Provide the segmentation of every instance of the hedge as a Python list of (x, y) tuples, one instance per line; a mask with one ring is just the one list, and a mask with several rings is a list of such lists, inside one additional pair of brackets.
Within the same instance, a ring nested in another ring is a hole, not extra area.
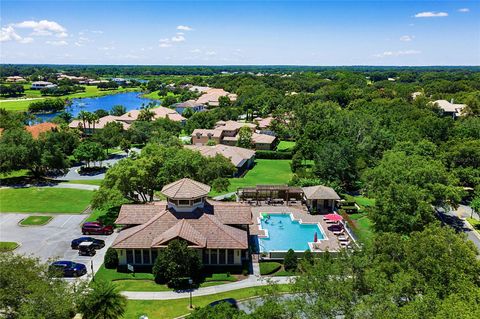
[(271, 151), (261, 150), (257, 150), (256, 153), (256, 158), (259, 159), (292, 159), (293, 155), (293, 153), (289, 151)]

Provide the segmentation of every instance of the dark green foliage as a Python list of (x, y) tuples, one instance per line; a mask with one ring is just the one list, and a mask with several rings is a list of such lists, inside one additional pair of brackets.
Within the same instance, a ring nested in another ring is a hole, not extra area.
[(297, 268), (298, 260), (295, 254), (295, 252), (291, 249), (289, 249), (286, 254), (284, 258), (284, 266), (285, 270), (290, 271), (295, 271)]
[(29, 111), (34, 113), (37, 112), (57, 112), (61, 111), (65, 108), (66, 104), (65, 100), (60, 98), (56, 98), (54, 99), (47, 99), (30, 103), (29, 107)]
[(2, 317), (14, 319), (19, 318), (47, 318), (56, 319), (73, 318), (75, 311), (75, 301), (77, 296), (82, 293), (82, 285), (77, 287), (77, 292), (75, 293), (73, 286), (62, 279), (52, 278), (53, 273), (48, 270), (48, 266), (35, 258), (5, 252), (0, 254), (0, 307), (2, 310)]
[(113, 282), (105, 281), (96, 281), (91, 284), (91, 289), (87, 290), (86, 294), (82, 296), (78, 306), (79, 311), (84, 319), (116, 319), (123, 318), (127, 304), (127, 299), (117, 291), (116, 287)]
[(83, 141), (77, 148), (73, 153), (76, 160), (85, 162), (88, 168), (91, 162), (101, 161), (106, 159), (106, 155), (103, 149), (100, 144), (94, 142), (88, 141)]
[(288, 151), (271, 151), (261, 150), (257, 150), (255, 154), (255, 157), (259, 159), (292, 159), (293, 153)]
[(230, 184), (229, 180), (226, 178), (221, 177), (214, 180), (213, 181), (211, 186), (213, 189), (214, 190), (218, 192), (227, 191)]
[(110, 113), (112, 115), (116, 116), (120, 116), (126, 113), (127, 112), (125, 106), (121, 105), (114, 105), (111, 110)]
[(185, 284), (185, 278), (191, 278), (196, 282), (198, 279), (200, 270), (202, 266), (199, 256), (196, 250), (189, 248), (187, 242), (176, 239), (169, 242), (168, 246), (160, 251), (153, 267), (152, 272), (154, 274), (156, 283), (166, 283), (173, 288), (179, 288)]
[(16, 96), (22, 95), (24, 93), (24, 89), (23, 85), (17, 84), (12, 84), (10, 85), (0, 85), (0, 95), (5, 96), (11, 97)]
[(110, 269), (116, 269), (118, 265), (119, 260), (118, 257), (117, 252), (116, 250), (112, 248), (108, 248), (104, 257), (104, 264), (105, 268)]
[(314, 257), (312, 253), (308, 248), (304, 253), (304, 254), (302, 258), (302, 262), (306, 263), (307, 264), (313, 265), (314, 261)]
[(209, 306), (204, 307), (197, 309), (191, 313), (188, 317), (191, 319), (233, 319), (250, 318), (246, 314), (233, 307), (229, 304), (224, 302), (217, 305), (213, 307)]

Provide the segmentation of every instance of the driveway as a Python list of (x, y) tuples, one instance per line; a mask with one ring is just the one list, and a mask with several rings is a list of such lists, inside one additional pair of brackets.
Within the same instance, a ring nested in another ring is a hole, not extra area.
[[(66, 175), (55, 177), (56, 180), (85, 180), (100, 179), (104, 179), (105, 175), (105, 171), (90, 175), (80, 175), (78, 172), (81, 167), (82, 166), (78, 165), (70, 168)], [(127, 153), (123, 152), (111, 155), (110, 155), (109, 159), (101, 162), (95, 162), (93, 166), (101, 166), (107, 169), (115, 164), (120, 160), (127, 157)], [(133, 152), (138, 154), (142, 151), (137, 148), (132, 148), (130, 151), (131, 154)]]
[[(91, 263), (93, 260), (94, 271), (97, 271), (103, 262), (103, 258), (107, 248), (111, 246), (118, 233), (115, 233), (109, 236), (91, 236), (96, 238), (105, 240), (105, 247), (97, 251), (96, 255), (92, 257), (78, 256), (78, 251), (70, 249), (70, 244), (72, 239), (83, 236), (81, 232), (81, 224), (88, 215), (82, 214), (49, 214), (54, 217), (49, 223), (43, 226), (35, 226), (25, 227), (17, 225), (21, 220), (32, 214), (1, 213), (0, 216), (0, 241), (14, 241), (22, 245), (14, 251), (17, 253), (35, 256), (46, 262), (52, 259), (59, 260), (70, 260), (87, 265), (88, 273), (91, 274)], [(48, 214), (38, 214), (41, 215), (50, 215)]]
[[(452, 227), (458, 232), (462, 232), (466, 234), (467, 238), (473, 242), (480, 252), (480, 239), (478, 235), (464, 223), (464, 218), (470, 217), (471, 212), (471, 208), (461, 204), (457, 210), (451, 210), (445, 211), (441, 208), (437, 208), (437, 212), (442, 222)], [(480, 259), (480, 255), (476, 257)]]

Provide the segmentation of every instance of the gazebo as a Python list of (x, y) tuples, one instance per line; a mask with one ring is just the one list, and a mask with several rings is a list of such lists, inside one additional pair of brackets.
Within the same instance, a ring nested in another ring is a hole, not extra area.
[(238, 196), (242, 201), (246, 201), (250, 203), (255, 202), (258, 206), (262, 201), (269, 205), (282, 204), (286, 203), (287, 205), (293, 201), (301, 201), (303, 196), (303, 190), (299, 187), (290, 187), (287, 185), (258, 185), (254, 187), (239, 188), (237, 191)]
[(336, 201), (340, 200), (340, 196), (336, 193), (334, 189), (326, 186), (320, 185), (316, 185), (318, 186), (303, 187), (303, 196), (307, 206), (310, 212), (315, 213), (330, 213), (334, 211), (336, 206)]

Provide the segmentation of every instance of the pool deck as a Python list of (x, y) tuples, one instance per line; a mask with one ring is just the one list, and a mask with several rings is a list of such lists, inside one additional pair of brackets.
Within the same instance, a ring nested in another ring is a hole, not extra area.
[(294, 220), (300, 220), (306, 224), (320, 224), (320, 225), (326, 238), (315, 243), (312, 252), (328, 251), (333, 252), (340, 250), (340, 245), (336, 236), (328, 229), (329, 225), (323, 220), (323, 215), (310, 215), (307, 210), (301, 206), (254, 206), (252, 209), (252, 214), (253, 224), (250, 225), (250, 235), (265, 236), (265, 231), (260, 229), (258, 221), (262, 213), (266, 213), (293, 214)]

